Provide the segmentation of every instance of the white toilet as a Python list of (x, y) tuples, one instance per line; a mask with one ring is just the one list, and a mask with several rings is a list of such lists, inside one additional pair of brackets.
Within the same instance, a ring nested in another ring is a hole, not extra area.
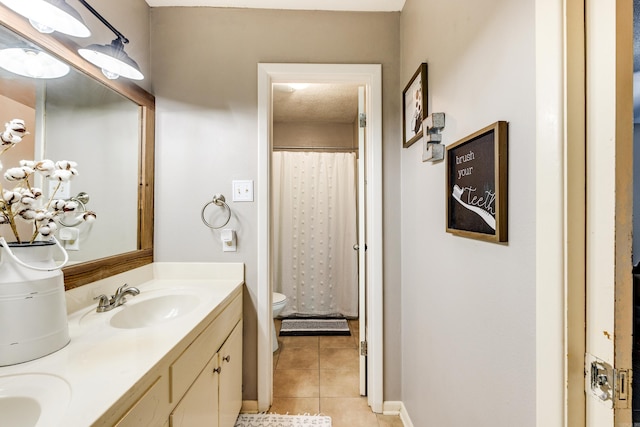
[[(273, 292), (272, 297), (272, 316), (274, 320), (282, 311), (286, 307), (287, 298), (284, 294)], [(272, 323), (272, 351), (274, 352), (278, 350), (278, 343), (275, 326), (275, 319)]]

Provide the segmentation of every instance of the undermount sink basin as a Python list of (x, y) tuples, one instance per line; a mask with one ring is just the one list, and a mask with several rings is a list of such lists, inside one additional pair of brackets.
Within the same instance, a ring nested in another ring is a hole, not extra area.
[(155, 297), (136, 302), (133, 298), (123, 305), (121, 310), (111, 317), (109, 324), (115, 328), (131, 329), (148, 327), (164, 323), (175, 319), (193, 310), (198, 304), (200, 300), (197, 296), (189, 294), (175, 294)]
[(52, 424), (64, 414), (71, 396), (71, 390), (69, 384), (64, 380), (53, 375), (43, 374), (26, 374), (18, 375), (0, 376), (0, 426), (38, 427)]

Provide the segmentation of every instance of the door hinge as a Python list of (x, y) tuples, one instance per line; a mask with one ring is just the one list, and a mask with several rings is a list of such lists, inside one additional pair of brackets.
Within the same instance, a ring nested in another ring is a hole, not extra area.
[(359, 116), (359, 127), (361, 128), (365, 128), (366, 126), (367, 121), (366, 120), (366, 113), (360, 113)]
[(586, 392), (604, 402), (610, 402), (615, 408), (629, 408), (631, 404), (631, 396), (630, 384), (632, 372), (630, 369), (615, 369), (609, 364), (589, 354), (585, 354), (587, 383)]
[(360, 355), (363, 356), (368, 356), (368, 350), (367, 341), (361, 341), (360, 344)]

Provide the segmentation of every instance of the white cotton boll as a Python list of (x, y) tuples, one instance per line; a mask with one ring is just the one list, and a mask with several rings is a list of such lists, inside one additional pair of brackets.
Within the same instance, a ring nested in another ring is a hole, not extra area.
[(71, 172), (72, 171), (59, 169), (55, 171), (52, 173), (51, 178), (62, 182), (66, 182), (70, 180), (73, 176)]
[(22, 140), (21, 137), (13, 134), (11, 132), (5, 131), (0, 134), (0, 140), (2, 141), (2, 145), (10, 145), (19, 143)]
[(55, 170), (55, 165), (53, 161), (49, 160), (44, 160), (42, 161), (37, 163), (35, 167), (38, 171), (47, 177), (51, 175)]
[(55, 169), (55, 164), (52, 160), (45, 159), (44, 160), (37, 162), (35, 166), (34, 167), (38, 172), (42, 173), (47, 177), (51, 175)]
[(11, 121), (5, 124), (6, 131), (18, 136), (22, 137), (28, 133), (26, 128), (25, 121), (21, 119), (12, 119)]
[(93, 223), (96, 219), (97, 217), (95, 212), (91, 211), (86, 211), (82, 216), (83, 220), (88, 223)]
[(16, 168), (11, 168), (6, 171), (4, 175), (5, 179), (9, 181), (18, 181), (26, 179), (28, 176), (28, 171), (29, 169), (25, 167), (14, 167)]
[(57, 200), (53, 200), (50, 205), (54, 210), (59, 211), (63, 210), (67, 201), (60, 199), (55, 199)]
[(39, 222), (46, 220), (46, 216), (44, 211), (36, 211), (33, 219), (34, 219)]
[(41, 226), (38, 230), (38, 231), (41, 235), (46, 237), (52, 234), (52, 232), (54, 232), (55, 231), (51, 229), (50, 225), (45, 226)]
[(59, 169), (64, 170), (70, 170), (76, 167), (77, 167), (77, 163), (73, 161), (63, 160), (56, 162), (55, 166)]
[(35, 204), (36, 203), (36, 199), (35, 198), (30, 196), (31, 195), (23, 195), (20, 202), (24, 205), (29, 206), (31, 206)]
[(10, 204), (18, 203), (22, 197), (22, 195), (18, 192), (7, 190), (3, 190), (3, 198), (7, 204), (12, 205)]
[(67, 202), (66, 202), (62, 210), (65, 212), (71, 212), (75, 211), (78, 207), (78, 203), (74, 201), (69, 201)]
[(31, 160), (20, 160), (19, 163), (19, 165), (25, 167), (25, 166), (30, 168), (32, 169), (35, 167), (36, 163), (35, 161)]
[(32, 187), (31, 190), (31, 192), (33, 196), (35, 199), (39, 199), (43, 194), (42, 190), (41, 189), (36, 187)]
[(26, 196), (33, 196), (33, 195), (29, 188), (20, 187), (13, 190), (19, 192), (23, 197)]
[(25, 220), (35, 220), (37, 215), (36, 211), (32, 209), (24, 209), (18, 213), (19, 216)]
[(10, 222), (8, 216), (4, 214), (0, 213), (0, 225), (3, 224), (9, 224)]

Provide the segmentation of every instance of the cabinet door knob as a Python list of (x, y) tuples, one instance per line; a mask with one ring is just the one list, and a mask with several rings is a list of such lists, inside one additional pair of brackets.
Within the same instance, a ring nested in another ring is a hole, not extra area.
[(230, 362), (231, 358), (230, 355), (226, 355), (228, 356), (223, 357), (223, 361)]
[(219, 367), (212, 370), (214, 371), (212, 372), (220, 374), (221, 372), (221, 367)]

